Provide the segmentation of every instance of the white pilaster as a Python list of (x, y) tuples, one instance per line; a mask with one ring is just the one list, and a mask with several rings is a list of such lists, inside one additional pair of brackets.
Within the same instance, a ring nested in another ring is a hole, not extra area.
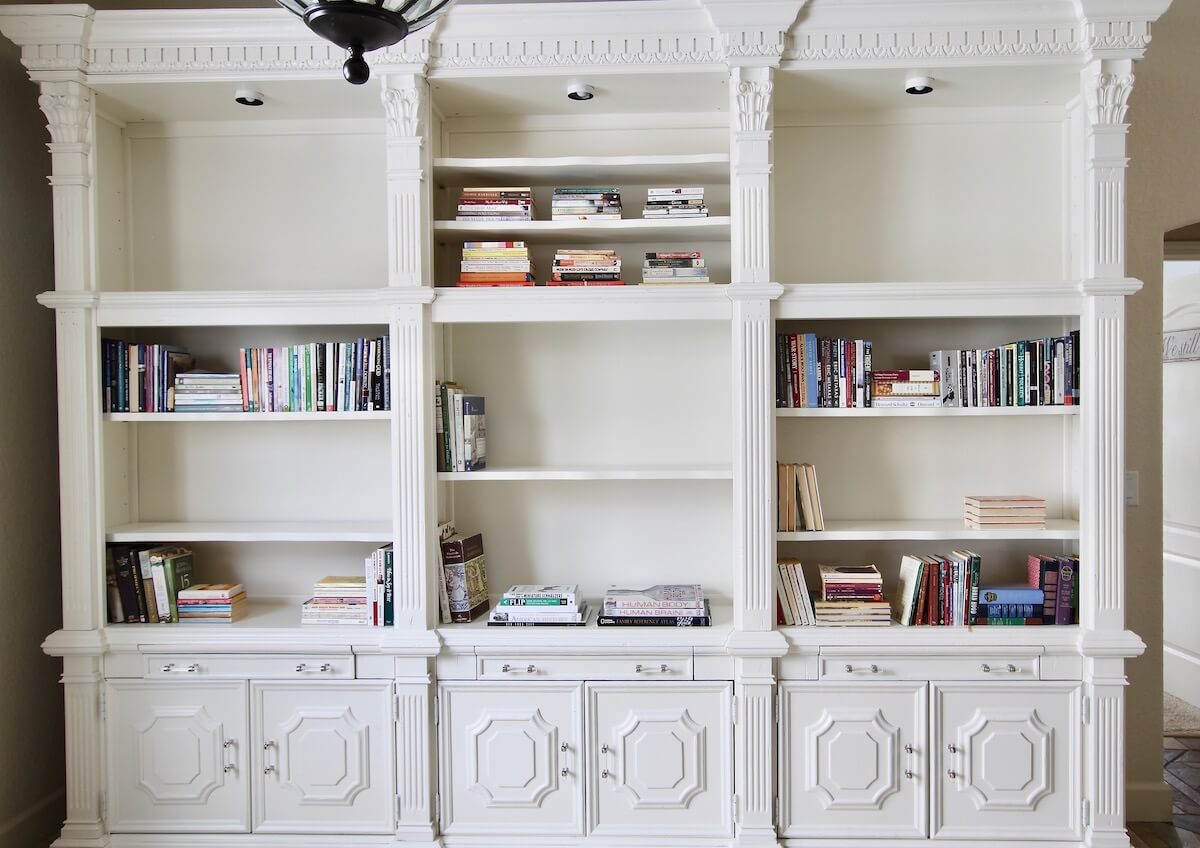
[(743, 656), (736, 660), (735, 696), (736, 700), (735, 751), (737, 751), (735, 777), (737, 796), (737, 816), (736, 839), (739, 846), (777, 846), (774, 816), (775, 803), (776, 747), (774, 658), (766, 656)]
[(772, 169), (772, 99), (775, 68), (768, 66), (735, 66), (730, 69), (731, 116), (731, 210), (733, 225), (731, 253), (733, 283), (766, 283), (774, 280)]
[(64, 656), (64, 671), (61, 681), (64, 687), (65, 707), (66, 790), (67, 802), (66, 818), (60, 837), (53, 844), (54, 848), (99, 848), (108, 844), (101, 799), (104, 790), (103, 727), (101, 712), (101, 695), (103, 684), (99, 658), (87, 656)]
[(1124, 691), (1127, 684), (1123, 669), (1124, 657), (1092, 657), (1087, 662), (1087, 676), (1089, 680), (1085, 687), (1085, 695), (1090, 701), (1085, 713), (1085, 729), (1089, 766), (1085, 771), (1084, 795), (1090, 814), (1085, 826), (1085, 839), (1092, 848), (1128, 848), (1130, 842), (1125, 829), (1125, 728)]
[(390, 74), (383, 78), (382, 99), (386, 117), (388, 230), (389, 244), (389, 286), (412, 287), (432, 284), (432, 253), (431, 230), (427, 222), (431, 221), (430, 153), (424, 137), (431, 125), (429, 87), (425, 77), (417, 74)]
[(432, 676), (429, 672), (430, 658), (397, 658), (396, 702), (397, 782), (398, 811), (397, 839), (406, 842), (431, 843), (436, 837), (434, 798), (434, 769)]
[(436, 518), (429, 511), (436, 509), (432, 432), (431, 396), (433, 384), (432, 329), (428, 304), (417, 302), (396, 306), (391, 324), (392, 433), (395, 623), (397, 627), (423, 629), (433, 627), (432, 609), (428, 603), (438, 554), (431, 529)]

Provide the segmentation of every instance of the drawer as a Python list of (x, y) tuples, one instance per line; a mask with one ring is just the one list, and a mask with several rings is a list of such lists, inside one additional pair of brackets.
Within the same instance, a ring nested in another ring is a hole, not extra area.
[(1038, 655), (1018, 652), (964, 656), (925, 656), (915, 655), (897, 656), (875, 653), (843, 654), (827, 654), (823, 651), (819, 661), (819, 680), (974, 680), (1035, 680), (1039, 678)]
[(693, 676), (692, 656), (632, 655), (622, 657), (600, 656), (537, 656), (527, 654), (518, 656), (478, 656), (478, 677), (482, 680), (632, 680), (643, 679), (666, 680), (691, 680)]
[(354, 654), (320, 655), (185, 654), (151, 654), (144, 657), (145, 677), (160, 679), (198, 679), (202, 678), (239, 679), (353, 679), (355, 675)]

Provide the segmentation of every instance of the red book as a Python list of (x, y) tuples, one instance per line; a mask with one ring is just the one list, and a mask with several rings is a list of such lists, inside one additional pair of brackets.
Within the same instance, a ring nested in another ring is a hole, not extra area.
[(789, 334), (787, 338), (791, 376), (791, 391), (792, 399), (791, 404), (793, 408), (800, 408), (803, 404), (800, 388), (799, 349), (798, 338), (796, 334)]
[(936, 371), (928, 370), (904, 369), (906, 370), (879, 370), (871, 372), (871, 381), (876, 382), (934, 382), (940, 379)]
[(495, 281), (463, 280), (461, 278), (456, 285), (459, 287), (512, 287), (535, 286), (534, 280), (515, 281), (511, 282)]

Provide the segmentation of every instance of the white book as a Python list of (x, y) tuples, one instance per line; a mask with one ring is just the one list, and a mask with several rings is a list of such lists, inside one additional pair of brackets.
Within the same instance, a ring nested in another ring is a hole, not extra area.
[(799, 609), (792, 582), (788, 573), (787, 563), (778, 562), (777, 567), (780, 594), (783, 604), (785, 624), (790, 625), (798, 625), (803, 623), (802, 614)]

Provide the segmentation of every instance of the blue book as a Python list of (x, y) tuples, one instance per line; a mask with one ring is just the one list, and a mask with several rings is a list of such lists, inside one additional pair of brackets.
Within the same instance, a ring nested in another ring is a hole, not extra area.
[(806, 371), (805, 383), (806, 391), (805, 406), (809, 408), (815, 408), (819, 407), (818, 390), (819, 386), (818, 365), (817, 338), (814, 333), (804, 333), (803, 339), (805, 354), (804, 358)]
[(1045, 596), (1043, 589), (1021, 585), (979, 588), (979, 605), (1013, 604), (1042, 606)]

